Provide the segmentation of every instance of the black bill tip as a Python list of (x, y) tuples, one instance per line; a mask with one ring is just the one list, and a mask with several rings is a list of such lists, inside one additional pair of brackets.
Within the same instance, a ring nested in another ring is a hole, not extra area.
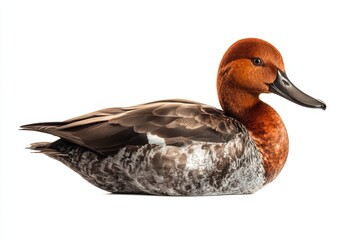
[(321, 108), (322, 110), (326, 110), (327, 107), (325, 103), (322, 101), (318, 99), (316, 100), (318, 101), (322, 104), (318, 107)]

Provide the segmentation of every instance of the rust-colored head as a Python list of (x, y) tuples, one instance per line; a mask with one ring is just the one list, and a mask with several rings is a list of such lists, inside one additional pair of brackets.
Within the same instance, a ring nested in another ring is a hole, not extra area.
[(236, 42), (228, 49), (224, 55), (219, 67), (219, 75), (217, 81), (218, 91), (223, 83), (230, 80), (233, 87), (244, 89), (250, 93), (258, 94), (268, 92), (269, 86), (276, 78), (278, 69), (284, 72), (284, 66), (282, 57), (278, 50), (269, 43), (263, 40), (254, 38), (246, 38), (248, 39), (243, 39)]
[(235, 42), (225, 53), (219, 67), (217, 82), (217, 89), (221, 106), (228, 113), (233, 114), (235, 110), (233, 104), (236, 100), (242, 99), (242, 106), (237, 107), (247, 108), (252, 106), (258, 102), (259, 94), (271, 92), (275, 93), (289, 100), (306, 107), (319, 108), (325, 109), (326, 105), (322, 102), (307, 95), (295, 87), (286, 76), (282, 57), (279, 51), (271, 44), (263, 40), (255, 38), (247, 38)]

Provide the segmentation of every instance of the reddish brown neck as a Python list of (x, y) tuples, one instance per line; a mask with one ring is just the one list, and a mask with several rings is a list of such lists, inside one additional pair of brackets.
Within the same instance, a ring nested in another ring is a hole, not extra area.
[(280, 117), (272, 107), (260, 100), (258, 94), (251, 94), (243, 92), (236, 88), (233, 93), (232, 90), (228, 90), (225, 95), (220, 91), (218, 96), (225, 96), (220, 98), (220, 102), (225, 112), (239, 120), (246, 128), (248, 130), (258, 149), (262, 155), (266, 172), (267, 183), (271, 182), (279, 173), (284, 166), (288, 153), (288, 137), (286, 129)]

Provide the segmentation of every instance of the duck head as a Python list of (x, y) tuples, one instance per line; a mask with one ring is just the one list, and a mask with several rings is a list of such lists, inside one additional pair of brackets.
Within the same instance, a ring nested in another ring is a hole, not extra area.
[(282, 57), (278, 50), (268, 42), (258, 39), (250, 38), (237, 41), (226, 52), (220, 64), (218, 73), (217, 84), (217, 89), (220, 103), (225, 113), (237, 119), (245, 126), (261, 154), (266, 174), (267, 183), (271, 182), (279, 173), (283, 167), (287, 159), (289, 142), (286, 128), (281, 118), (273, 108), (260, 100), (259, 95), (262, 93), (274, 93), (300, 105), (307, 107), (325, 109), (326, 105), (321, 101), (309, 96), (301, 91), (290, 81), (286, 75)]
[(259, 101), (259, 94), (271, 92), (281, 96), (293, 102), (306, 107), (315, 108), (326, 109), (325, 103), (306, 94), (297, 88), (288, 78), (286, 74), (282, 57), (278, 50), (269, 43), (263, 40), (254, 38), (247, 38), (235, 42), (226, 52), (220, 64), (219, 69), (217, 83), (217, 87), (220, 103), (224, 110), (230, 114), (239, 115), (235, 112), (238, 107), (230, 106), (235, 102), (240, 102), (244, 109), (252, 106)]

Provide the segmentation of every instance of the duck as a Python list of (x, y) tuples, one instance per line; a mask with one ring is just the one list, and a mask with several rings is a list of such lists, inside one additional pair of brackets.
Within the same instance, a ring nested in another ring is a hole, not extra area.
[(264, 40), (256, 38), (246, 38), (237, 41), (228, 48), (219, 65), (216, 84), (221, 109), (198, 102), (180, 99), (161, 100), (129, 107), (107, 108), (60, 122), (44, 122), (20, 126), (22, 130), (38, 131), (59, 137), (57, 141), (33, 143), (29, 148), (59, 161), (73, 170), (89, 182), (99, 188), (111, 193), (177, 196), (223, 195), (232, 194), (251, 194), (262, 188), (274, 180), (282, 169), (288, 156), (289, 142), (286, 128), (279, 114), (269, 105), (258, 97), (263, 93), (273, 93), (304, 107), (326, 109), (325, 103), (306, 94), (296, 87), (286, 75), (282, 56), (274, 46)]

